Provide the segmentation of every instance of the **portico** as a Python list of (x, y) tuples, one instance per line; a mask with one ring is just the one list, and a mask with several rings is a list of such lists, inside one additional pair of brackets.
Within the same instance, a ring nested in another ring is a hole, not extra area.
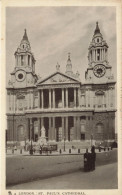
[(62, 108), (74, 108), (79, 107), (79, 99), (78, 94), (79, 88), (77, 87), (68, 87), (68, 86), (64, 88), (60, 87), (54, 88), (50, 88), (48, 85), (46, 89), (44, 88), (38, 89), (38, 103), (39, 107), (37, 108), (43, 109), (47, 109)]

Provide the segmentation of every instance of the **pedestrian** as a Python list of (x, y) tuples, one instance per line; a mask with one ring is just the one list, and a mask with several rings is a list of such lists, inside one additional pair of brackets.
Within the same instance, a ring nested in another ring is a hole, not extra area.
[(40, 154), (42, 154), (42, 149), (41, 145), (39, 150)]
[(87, 171), (89, 171), (90, 167), (90, 161), (89, 160), (90, 156), (90, 152), (89, 154), (88, 149), (86, 149), (86, 153), (84, 155), (84, 169), (85, 173)]
[(95, 165), (96, 157), (95, 148), (96, 147), (92, 146), (91, 151), (91, 160), (90, 164), (91, 162), (91, 167), (90, 168), (92, 171), (95, 170)]

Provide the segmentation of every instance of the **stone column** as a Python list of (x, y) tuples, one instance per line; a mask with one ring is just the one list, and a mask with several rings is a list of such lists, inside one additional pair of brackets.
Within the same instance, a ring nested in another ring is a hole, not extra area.
[(33, 94), (31, 90), (31, 109), (33, 109)]
[(40, 108), (40, 89), (38, 92), (38, 108)]
[(90, 105), (92, 109), (93, 107), (93, 91), (91, 89), (90, 94)]
[(105, 59), (105, 47), (104, 49), (104, 61)]
[(77, 140), (77, 125), (76, 116), (74, 116), (74, 140)]
[(64, 108), (64, 88), (62, 88), (62, 108)]
[(51, 89), (49, 89), (49, 108), (51, 108)]
[(53, 89), (53, 108), (55, 108), (55, 89)]
[(115, 88), (113, 88), (113, 107), (115, 107)]
[(20, 56), (18, 54), (18, 66), (20, 66), (21, 65), (20, 60)]
[(48, 141), (52, 140), (51, 139), (51, 117), (49, 117), (49, 129), (48, 133), (49, 131), (48, 137)]
[(11, 94), (11, 111), (13, 111), (13, 91)]
[(10, 112), (11, 106), (11, 93), (9, 93), (9, 103), (8, 104), (9, 108), (8, 106)]
[(17, 97), (17, 111), (19, 111), (19, 99)]
[(65, 130), (66, 134), (66, 141), (68, 141), (68, 117), (66, 117), (66, 126)]
[(96, 53), (94, 48), (94, 62), (96, 59)]
[(93, 61), (95, 61), (95, 50), (93, 48)]
[(30, 141), (32, 138), (32, 130), (33, 126), (31, 125), (33, 125), (32, 120), (32, 118), (30, 118), (30, 124), (29, 122), (30, 132)]
[(106, 107), (109, 108), (108, 103), (109, 105), (108, 93), (108, 89), (106, 92)]
[(101, 50), (101, 58), (103, 61), (103, 47)]
[(100, 49), (100, 62), (102, 59), (102, 49)]
[(29, 109), (29, 94), (28, 90), (26, 95), (27, 99), (27, 109)]
[(68, 88), (66, 88), (66, 108), (68, 108)]
[(77, 120), (77, 140), (80, 140), (80, 117), (78, 117)]
[(29, 103), (29, 110), (31, 107), (31, 95), (30, 91), (28, 91)]
[(74, 106), (76, 109), (76, 88), (74, 88)]
[(38, 118), (38, 137), (40, 137), (40, 118)]
[(102, 60), (104, 60), (104, 48), (102, 48)]
[(44, 108), (43, 95), (43, 89), (41, 89), (41, 102), (42, 110)]
[(85, 105), (84, 104), (84, 96), (82, 94), (81, 99), (81, 106)]
[(110, 89), (108, 89), (108, 108), (110, 108)]
[(64, 117), (62, 117), (62, 140), (64, 140), (65, 134), (64, 129), (65, 131), (64, 122)]
[(53, 125), (52, 138), (53, 141), (56, 141), (56, 137), (55, 126), (55, 117), (53, 117)]
[[(110, 108), (111, 106), (112, 105), (113, 105), (113, 89), (110, 89), (110, 94), (109, 92), (110, 96)], [(112, 106), (112, 107), (113, 107), (114, 106)]]
[(16, 110), (15, 111), (15, 106), (16, 100), (15, 99), (16, 97), (14, 92), (13, 94), (13, 110), (14, 114)]
[(80, 88), (78, 88), (78, 107), (80, 107), (81, 103), (81, 99), (80, 94), (81, 96), (80, 92)]

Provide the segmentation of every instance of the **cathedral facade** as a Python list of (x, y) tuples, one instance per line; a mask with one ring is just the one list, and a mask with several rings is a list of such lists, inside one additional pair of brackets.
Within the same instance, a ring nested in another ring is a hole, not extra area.
[(69, 53), (65, 73), (61, 73), (59, 64), (56, 65), (56, 71), (43, 79), (39, 79), (35, 71), (35, 59), (31, 49), (26, 30), (20, 44), (15, 53), (15, 65), (14, 70), (11, 74), (11, 81), (9, 81), (7, 88), (7, 140), (14, 142), (21, 142), (25, 140), (32, 140), (36, 143), (41, 135), (41, 128), (44, 127), (46, 132), (46, 138), (49, 143), (55, 143), (60, 144), (64, 139), (68, 143), (90, 143), (92, 141), (97, 142), (108, 140), (110, 141), (115, 139), (115, 114), (116, 110), (115, 105), (115, 85), (116, 83), (112, 74), (112, 67), (108, 61), (108, 46), (101, 33), (97, 22), (96, 24), (96, 28), (94, 32), (92, 40), (88, 49), (88, 67), (85, 73), (85, 82), (81, 84), (79, 73), (74, 74), (72, 70), (72, 65)]

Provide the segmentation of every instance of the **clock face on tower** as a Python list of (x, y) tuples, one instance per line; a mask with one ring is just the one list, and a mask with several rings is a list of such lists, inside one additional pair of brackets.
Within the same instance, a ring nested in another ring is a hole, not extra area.
[(104, 76), (104, 75), (106, 71), (106, 69), (104, 65), (101, 64), (94, 66), (93, 72), (95, 73), (93, 74), (99, 78), (103, 76)]
[(16, 72), (16, 80), (20, 82), (21, 82), (25, 79), (26, 75), (25, 71), (21, 70), (20, 70)]

